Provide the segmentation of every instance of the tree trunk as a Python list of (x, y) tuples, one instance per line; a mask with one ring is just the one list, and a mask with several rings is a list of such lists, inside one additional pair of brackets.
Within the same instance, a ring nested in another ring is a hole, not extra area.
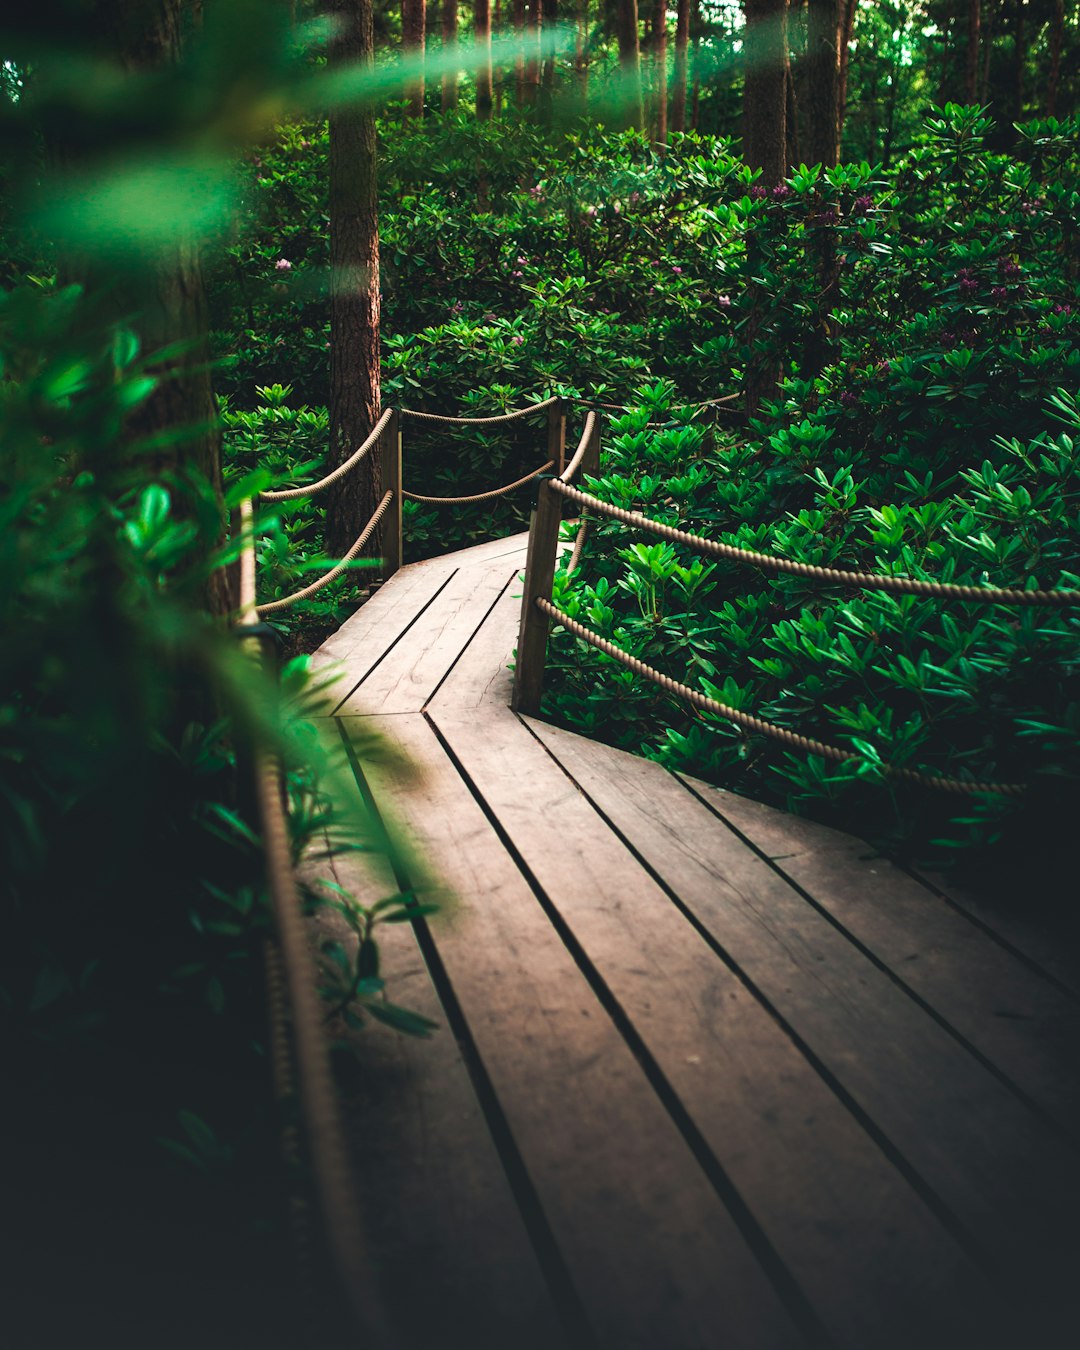
[(525, 32), (526, 56), (524, 77), (525, 83), (524, 93), (526, 106), (535, 109), (539, 102), (540, 76), (539, 50), (541, 26), (541, 0), (527, 0), (526, 11), (526, 28)]
[(777, 185), (784, 177), (786, 165), (787, 38), (786, 25), (787, 0), (744, 0), (746, 17), (744, 46), (743, 157), (748, 166), (762, 170), (761, 182), (768, 186)]
[(850, 46), (853, 39), (853, 30), (857, 4), (857, 0), (845, 0), (840, 38), (837, 107), (837, 143), (839, 148), (842, 141), (847, 105), (848, 78), (850, 59)]
[(653, 77), (653, 129), (655, 142), (662, 147), (667, 145), (668, 103), (667, 72), (667, 0), (654, 0), (651, 23), (651, 45)]
[(979, 55), (981, 31), (981, 0), (968, 0), (968, 26), (965, 68), (965, 102), (970, 105), (978, 102), (978, 83)]
[(407, 59), (419, 62), (421, 67), (419, 73), (409, 80), (406, 87), (407, 108), (405, 115), (422, 121), (424, 110), (425, 88), (423, 65), (425, 50), (426, 18), (426, 0), (402, 0), (402, 43), (403, 53)]
[(804, 142), (801, 148), (806, 163), (835, 167), (838, 158), (839, 96), (839, 46), (842, 0), (807, 0), (807, 48), (803, 59), (804, 75), (800, 91), (803, 119)]
[(1057, 102), (1060, 80), (1061, 54), (1062, 50), (1064, 21), (1064, 0), (1054, 0), (1054, 10), (1050, 38), (1050, 66), (1045, 103), (1045, 117), (1056, 117)]
[(700, 0), (694, 0), (691, 16), (692, 46), (693, 53), (692, 68), (691, 129), (695, 131), (699, 130), (700, 110), (701, 78), (700, 47), (701, 35), (701, 13)]
[(474, 0), (474, 41), (480, 48), (480, 61), (476, 70), (476, 118), (481, 121), (490, 120), (492, 115), (493, 93), (492, 59), (491, 54), (491, 15), (490, 0)]
[(525, 55), (526, 0), (514, 0), (513, 23), (515, 33), (519, 46), (515, 61), (515, 94), (516, 104), (519, 109), (525, 105), (526, 98)]
[[(329, 119), (330, 342), (329, 467), (337, 467), (363, 443), (380, 414), (380, 299), (376, 130), (374, 113), (368, 105), (339, 108)], [(328, 492), (325, 538), (328, 553), (340, 557), (352, 544), (374, 511), (380, 492), (379, 456), (372, 454)], [(330, 0), (341, 27), (328, 55), (331, 65), (374, 64), (372, 0)]]
[[(544, 123), (550, 125), (553, 119), (557, 67), (555, 53), (552, 49), (543, 60), (540, 98), (541, 116)], [(559, 21), (558, 0), (541, 0), (540, 8), (541, 18), (541, 37), (545, 30), (555, 31)]]
[(1028, 42), (1026, 22), (1026, 0), (1015, 0), (1015, 29), (1014, 56), (1016, 109), (1014, 121), (1023, 121), (1026, 94), (1025, 83), (1025, 71)]
[[(785, 78), (786, 104), (786, 161), (788, 169), (803, 162), (800, 144), (797, 99), (794, 75), (790, 61), (786, 63)], [(809, 162), (815, 162), (812, 158)]]
[(575, 62), (574, 71), (577, 111), (580, 117), (587, 120), (588, 108), (589, 55), (588, 49), (590, 6), (590, 0), (581, 0), (581, 5), (575, 47)]
[(624, 125), (639, 129), (643, 127), (644, 121), (640, 58), (639, 21), (637, 0), (617, 0), (617, 32), (621, 77), (620, 103), (624, 109)]
[[(444, 53), (451, 53), (457, 46), (458, 11), (458, 0), (442, 0), (442, 37)], [(456, 109), (458, 102), (458, 72), (454, 70), (445, 70), (442, 79), (442, 98), (441, 105), (443, 113)]]
[(686, 114), (688, 87), (688, 64), (691, 0), (677, 0), (676, 44), (674, 85), (671, 109), (671, 129), (675, 132), (684, 132), (686, 128)]

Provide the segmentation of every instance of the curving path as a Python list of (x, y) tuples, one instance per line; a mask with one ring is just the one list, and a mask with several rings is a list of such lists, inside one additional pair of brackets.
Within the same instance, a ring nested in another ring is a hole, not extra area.
[[(396, 884), (437, 891), (445, 909), (432, 922), (384, 930), (384, 963), (392, 996), (441, 1022), (433, 1039), (415, 1043), (375, 1026), (362, 1032), (350, 1110), (375, 1280), (397, 1348), (761, 1350), (808, 1346), (866, 1350), (1059, 1345), (1080, 1311), (1075, 1285), (1080, 1164), (1080, 964), (1044, 934), (896, 870), (854, 839), (709, 787), (508, 709), (526, 540), (524, 535), (402, 568), (317, 654), (341, 669), (336, 720), (346, 739), (375, 728), (404, 748), (416, 769), (354, 763), (358, 789), (411, 829), (419, 860)], [(394, 885), (360, 856), (335, 862), (339, 881), (365, 891)]]

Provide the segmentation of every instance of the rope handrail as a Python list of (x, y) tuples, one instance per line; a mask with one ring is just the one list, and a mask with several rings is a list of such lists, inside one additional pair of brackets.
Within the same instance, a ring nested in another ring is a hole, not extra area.
[[(614, 412), (626, 412), (641, 405), (632, 402), (619, 404), (594, 400), (585, 395), (563, 395), (567, 399), (597, 409)], [(690, 411), (699, 412), (712, 407), (724, 407), (742, 397), (738, 392), (713, 399), (677, 406), (670, 411)], [(657, 425), (650, 422), (649, 425)]]
[(561, 401), (557, 395), (538, 403), (500, 415), (469, 417), (443, 415), (405, 408), (400, 409), (401, 416), (447, 425), (499, 425), (523, 418), (548, 409)]
[[(282, 794), (280, 765), (274, 749), (261, 738), (254, 750), (255, 795), (280, 962), (280, 976), (291, 1007), (292, 1042), (296, 1061), (296, 1089), (309, 1143), (313, 1178), (334, 1261), (359, 1325), (381, 1327), (382, 1312), (367, 1276), (369, 1265), (336, 1091), (333, 1083), (315, 967), (305, 929), (301, 899), (294, 872)], [(257, 614), (252, 502), (243, 501), (240, 510), (244, 545), (240, 559), (240, 602), (236, 618), (238, 626), (249, 626)], [(272, 1023), (276, 1023), (276, 1061), (287, 1051), (281, 1023), (280, 988), (273, 987), (278, 960), (270, 953), (268, 967)], [(242, 648), (256, 662), (262, 657), (259, 637), (241, 637)], [(292, 1086), (287, 1064), (276, 1063), (278, 1093)]]
[(402, 497), (406, 500), (426, 504), (468, 504), (500, 497), (526, 484), (554, 467), (554, 460), (549, 460), (544, 465), (512, 483), (485, 492), (463, 496), (427, 496), (402, 490)]
[(987, 603), (1066, 606), (1080, 605), (1080, 589), (1030, 590), (949, 583), (876, 573), (865, 573), (810, 564), (748, 549), (695, 535), (651, 519), (642, 514), (609, 504), (556, 478), (550, 486), (563, 496), (597, 513), (701, 552), (765, 569), (861, 588), (947, 597), (960, 600)]
[[(714, 699), (664, 674), (573, 619), (550, 601), (541, 596), (536, 599), (536, 606), (550, 619), (560, 624), (575, 636), (665, 690), (700, 708), (717, 714), (750, 731), (764, 735), (807, 752), (835, 761), (865, 761), (865, 755), (808, 737)], [(1020, 796), (1025, 790), (1024, 784), (972, 781), (924, 773), (919, 770), (882, 765), (884, 772), (891, 777), (943, 791), (964, 795), (991, 793), (999, 795)]]
[(383, 496), (377, 508), (359, 536), (335, 567), (311, 584), (292, 594), (257, 606), (257, 613), (260, 617), (278, 611), (314, 594), (341, 575), (358, 556), (383, 517), (394, 496), (393, 492), (388, 490)]
[(378, 442), (387, 424), (393, 416), (393, 410), (388, 408), (382, 413), (365, 442), (344, 462), (336, 469), (315, 483), (290, 489), (267, 491), (260, 494), (264, 501), (285, 501), (307, 496), (323, 490), (341, 480), (361, 462)]
[(587, 453), (590, 445), (597, 419), (597, 413), (591, 409), (587, 414), (582, 435), (571, 459), (567, 464), (559, 478), (562, 483), (568, 484), (577, 472)]

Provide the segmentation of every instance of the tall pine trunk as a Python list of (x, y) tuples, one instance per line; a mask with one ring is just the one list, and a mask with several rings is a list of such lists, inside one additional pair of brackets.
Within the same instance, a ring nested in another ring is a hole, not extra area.
[(580, 7), (575, 46), (574, 82), (576, 93), (576, 113), (583, 118), (587, 118), (588, 112), (589, 55), (588, 48), (589, 30), (590, 0), (580, 0)]
[(965, 82), (964, 97), (967, 104), (975, 104), (978, 100), (978, 78), (981, 29), (981, 0), (967, 0), (968, 8), (968, 18), (967, 41), (965, 61)]
[(476, 71), (476, 116), (479, 121), (488, 121), (492, 117), (493, 87), (491, 44), (491, 15), (490, 0), (474, 0), (474, 42), (480, 47), (479, 60)]
[(667, 0), (654, 0), (651, 22), (651, 51), (653, 106), (652, 111), (654, 141), (661, 146), (666, 146), (668, 135), (667, 17)]
[[(446, 54), (452, 53), (457, 45), (458, 11), (458, 0), (442, 0), (441, 21), (443, 49)], [(442, 78), (441, 106), (444, 113), (456, 109), (458, 101), (458, 70), (446, 69)]]
[(689, 40), (691, 9), (691, 0), (677, 0), (676, 38), (674, 84), (672, 97), (670, 122), (672, 131), (682, 132), (686, 131), (686, 115), (688, 88), (688, 68)]
[(800, 93), (803, 132), (800, 152), (806, 163), (834, 167), (838, 160), (839, 98), (839, 48), (841, 17), (841, 0), (807, 0), (807, 42)]
[(1050, 117), (1056, 116), (1057, 102), (1059, 90), (1064, 21), (1064, 0), (1054, 0), (1054, 8), (1050, 39), (1050, 67), (1045, 102), (1045, 116)]
[(406, 58), (421, 65), (420, 71), (407, 82), (406, 92), (408, 116), (422, 121), (424, 111), (425, 81), (422, 65), (425, 53), (426, 19), (426, 0), (402, 0), (402, 48)]
[(837, 106), (837, 137), (838, 147), (842, 144), (847, 105), (848, 80), (850, 60), (850, 48), (853, 37), (854, 23), (858, 0), (844, 0), (842, 21), (839, 44), (839, 64)]
[[(329, 119), (330, 343), (329, 464), (332, 469), (349, 457), (368, 436), (380, 413), (380, 294), (375, 113), (367, 105), (338, 108)], [(328, 491), (325, 546), (331, 555), (340, 556), (350, 547), (374, 511), (381, 490), (378, 456), (370, 453), (356, 469)], [(341, 27), (328, 55), (332, 66), (374, 63), (372, 0), (330, 0)]]
[(617, 35), (620, 64), (620, 104), (624, 110), (623, 125), (640, 129), (644, 124), (643, 97), (641, 75), (638, 0), (617, 0)]
[(786, 166), (786, 142), (787, 0), (744, 0), (746, 19), (744, 47), (743, 138), (743, 158), (748, 165), (762, 170), (762, 183), (772, 187), (784, 178)]

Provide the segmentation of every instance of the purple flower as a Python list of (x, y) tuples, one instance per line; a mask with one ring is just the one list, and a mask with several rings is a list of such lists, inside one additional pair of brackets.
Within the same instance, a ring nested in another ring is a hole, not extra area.
[(959, 283), (959, 290), (962, 295), (972, 295), (978, 291), (978, 284), (972, 277), (963, 277)]
[(840, 395), (840, 401), (841, 405), (847, 408), (856, 407), (859, 403), (859, 399), (852, 391), (844, 389)]
[(523, 276), (523, 272), (519, 270), (516, 270), (511, 273), (512, 279), (521, 279)]
[(1007, 287), (999, 285), (991, 288), (990, 294), (992, 299), (996, 302), (1004, 302), (1008, 297), (1008, 291)]
[(729, 295), (723, 294), (717, 297), (717, 304), (722, 308), (727, 308), (732, 305), (732, 301)]
[(768, 196), (768, 190), (763, 184), (755, 183), (750, 189), (749, 195), (751, 200), (760, 201), (765, 200)]
[(682, 274), (683, 270), (681, 266), (673, 265), (672, 268), (673, 273), (678, 274), (676, 275)]
[(787, 185), (782, 183), (775, 185), (772, 189), (772, 196), (774, 200), (780, 201), (784, 200), (791, 195), (791, 188)]
[(1056, 315), (1069, 316), (1072, 312), (1072, 307), (1067, 304), (1055, 303), (1052, 312)]
[(525, 255), (519, 255), (516, 259), (517, 264), (520, 266), (525, 266), (528, 262), (528, 257)]
[(308, 139), (304, 139), (300, 141), (299, 145), (302, 150), (307, 150), (311, 149), (311, 143)]
[(1021, 266), (1012, 259), (1004, 261), (1002, 268), (1002, 274), (1007, 279), (1014, 279), (1019, 277), (1022, 272)]
[(451, 308), (451, 313), (454, 315), (458, 315), (462, 313), (464, 309), (464, 303), (457, 300)]
[(874, 206), (874, 201), (872, 197), (864, 194), (857, 197), (854, 202), (853, 208), (856, 213), (863, 214), (869, 211)]
[(280, 273), (286, 273), (292, 271), (292, 262), (283, 257), (280, 257), (275, 264), (275, 270)]
[(519, 346), (523, 344), (524, 340), (522, 336), (515, 334), (510, 339), (512, 345)]

